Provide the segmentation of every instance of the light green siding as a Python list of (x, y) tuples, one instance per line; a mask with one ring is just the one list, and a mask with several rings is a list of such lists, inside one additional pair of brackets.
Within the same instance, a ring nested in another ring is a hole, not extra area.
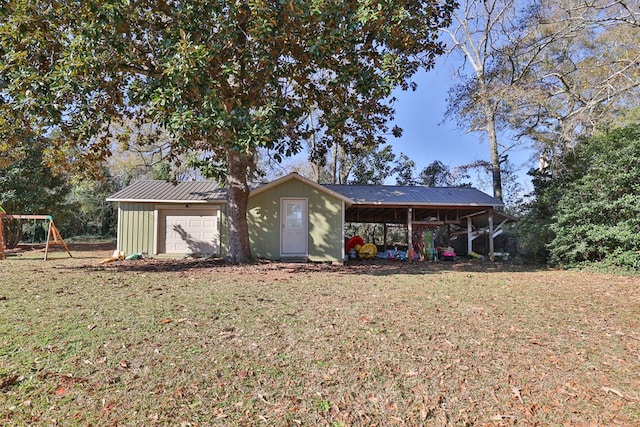
[(321, 262), (343, 262), (343, 222), (342, 201), (335, 197), (296, 179), (292, 179), (275, 187), (250, 197), (248, 209), (249, 233), (252, 255), (255, 257), (276, 260), (280, 259), (280, 234), (281, 230), (280, 219), (280, 204), (282, 198), (305, 198), (308, 202), (308, 257), (310, 261)]
[(118, 215), (119, 215), (118, 250), (123, 251), (127, 254), (136, 253), (145, 253), (152, 255), (154, 251), (154, 207), (152, 204), (138, 203), (120, 203)]
[[(281, 202), (283, 198), (301, 198), (307, 201), (307, 248), (308, 260), (316, 262), (342, 262), (344, 258), (343, 209), (343, 200), (300, 179), (290, 179), (249, 197), (248, 212), (247, 210), (251, 251), (254, 257), (275, 260), (281, 259)], [(164, 235), (160, 219), (162, 210), (180, 208), (179, 204), (119, 202), (118, 249), (128, 254), (141, 252), (153, 255), (161, 246), (159, 239)], [(220, 218), (220, 249), (222, 257), (228, 255), (228, 217), (225, 204), (218, 203)], [(205, 203), (196, 207), (200, 209), (214, 205)]]
[(220, 236), (220, 254), (222, 257), (226, 257), (228, 253), (228, 221), (227, 216), (226, 205), (220, 205), (219, 208), (220, 208), (219, 212), (220, 216), (219, 230)]
[[(175, 208), (177, 205), (165, 204), (143, 203), (119, 203), (118, 239), (117, 246), (119, 251), (125, 252), (125, 254), (140, 253), (145, 253), (149, 255), (155, 255), (155, 251), (161, 246), (156, 241), (162, 233), (158, 228), (160, 224), (154, 225), (154, 222), (159, 220), (156, 213), (158, 210)], [(220, 220), (219, 226), (220, 238), (220, 247), (221, 255), (224, 256), (228, 253), (227, 232), (227, 224), (226, 205), (216, 204), (214, 205), (202, 205), (202, 207), (209, 207), (214, 206), (219, 208)]]

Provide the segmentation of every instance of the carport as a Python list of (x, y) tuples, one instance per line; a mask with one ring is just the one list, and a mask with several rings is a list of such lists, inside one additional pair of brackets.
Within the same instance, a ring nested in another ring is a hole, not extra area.
[(514, 222), (515, 218), (499, 211), (504, 205), (500, 200), (476, 189), (464, 187), (384, 186), (354, 185), (324, 185), (329, 189), (342, 195), (353, 202), (345, 208), (345, 223), (369, 223), (384, 224), (386, 246), (386, 224), (401, 224), (407, 226), (409, 247), (413, 247), (413, 226), (427, 226), (432, 228), (456, 226), (462, 228), (452, 234), (467, 234), (467, 252), (471, 252), (473, 241), (479, 237), (488, 236), (489, 256), (491, 260), (495, 260), (494, 238), (503, 233), (505, 224)]
[[(492, 260), (495, 255), (493, 239), (503, 232), (503, 226), (515, 219), (499, 211), (504, 206), (500, 200), (473, 188), (457, 187), (450, 188), (414, 186), (358, 185), (318, 184), (294, 172), (267, 183), (256, 185), (250, 193), (247, 214), (252, 255), (261, 258), (275, 260), (309, 260), (315, 262), (342, 262), (347, 259), (345, 247), (345, 223), (370, 223), (387, 225), (400, 224), (407, 228), (409, 248), (413, 248), (414, 227), (447, 227), (448, 232), (467, 235), (467, 252), (471, 252), (473, 240), (488, 236), (488, 255)], [(222, 256), (227, 255), (227, 195), (225, 189), (210, 181), (172, 183), (161, 181), (136, 181), (108, 198), (118, 206), (118, 250), (128, 253), (168, 254), (183, 253), (210, 253)]]

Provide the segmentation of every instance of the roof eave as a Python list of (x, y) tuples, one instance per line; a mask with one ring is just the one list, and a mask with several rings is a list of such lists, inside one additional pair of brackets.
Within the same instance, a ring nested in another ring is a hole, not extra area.
[(462, 202), (458, 203), (432, 202), (413, 202), (399, 203), (395, 202), (391, 203), (387, 202), (362, 202), (354, 201), (353, 206), (361, 207), (368, 206), (383, 207), (381, 206), (392, 207), (446, 207), (457, 208), (466, 207), (491, 208), (495, 209), (505, 206), (502, 204), (467, 203)]
[(197, 200), (185, 199), (178, 200), (156, 199), (143, 199), (111, 198), (107, 198), (106, 201), (109, 202), (132, 203), (152, 203), (175, 204), (183, 204), (187, 203), (192, 204), (210, 204), (214, 203), (218, 204), (227, 202), (226, 199), (213, 199), (203, 200), (195, 199)]

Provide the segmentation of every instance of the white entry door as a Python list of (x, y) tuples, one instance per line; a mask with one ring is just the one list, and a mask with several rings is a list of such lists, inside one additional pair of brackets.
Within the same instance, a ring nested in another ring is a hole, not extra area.
[(281, 201), (281, 256), (307, 256), (308, 217), (307, 208), (307, 199), (301, 199), (283, 198)]

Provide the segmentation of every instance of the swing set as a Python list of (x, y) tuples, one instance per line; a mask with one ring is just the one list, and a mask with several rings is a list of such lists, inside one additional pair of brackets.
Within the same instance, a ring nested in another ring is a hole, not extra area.
[(67, 245), (62, 238), (54, 223), (52, 215), (32, 215), (28, 214), (24, 215), (15, 215), (7, 214), (0, 206), (0, 260), (6, 259), (6, 254), (4, 248), (3, 223), (3, 219), (30, 220), (43, 220), (48, 222), (47, 240), (46, 241), (44, 256), (44, 261), (48, 260), (49, 249), (51, 245), (59, 245), (63, 246), (70, 258), (73, 257)]

